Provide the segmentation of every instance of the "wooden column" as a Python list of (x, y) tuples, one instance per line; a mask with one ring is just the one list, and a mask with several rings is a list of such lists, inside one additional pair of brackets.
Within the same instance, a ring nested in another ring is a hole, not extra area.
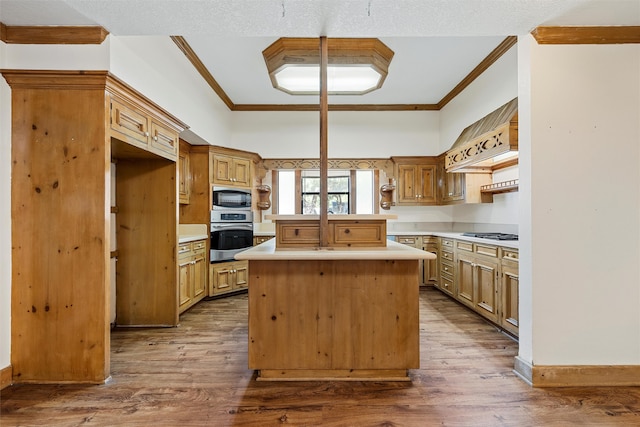
[(328, 98), (327, 75), (328, 53), (328, 42), (325, 35), (320, 38), (320, 246), (324, 247), (328, 246), (328, 233), (329, 229), (328, 222), (328, 211), (327, 207), (328, 191), (327, 185), (328, 181)]

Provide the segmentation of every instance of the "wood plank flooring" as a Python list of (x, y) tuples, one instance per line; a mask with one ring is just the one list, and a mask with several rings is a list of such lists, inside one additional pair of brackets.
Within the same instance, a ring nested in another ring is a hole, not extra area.
[(518, 344), (475, 315), (433, 288), (420, 291), (421, 368), (410, 371), (411, 383), (349, 382), (256, 382), (254, 372), (247, 368), (247, 294), (200, 303), (181, 316), (181, 324), (178, 328), (117, 330), (112, 333), (111, 382), (98, 386), (74, 385), (15, 385), (2, 391), (0, 421), (3, 426), (385, 426), (640, 426), (640, 387), (533, 389), (511, 373)]

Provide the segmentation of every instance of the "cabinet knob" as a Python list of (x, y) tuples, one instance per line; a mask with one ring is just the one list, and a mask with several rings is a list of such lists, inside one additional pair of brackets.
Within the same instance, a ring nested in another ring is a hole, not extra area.
[(449, 192), (448, 195), (451, 196), (454, 194), (451, 192)]
[(144, 132), (144, 136), (147, 137), (150, 135), (149, 132)]
[(154, 136), (153, 139), (154, 141), (158, 141), (158, 137), (156, 136)]

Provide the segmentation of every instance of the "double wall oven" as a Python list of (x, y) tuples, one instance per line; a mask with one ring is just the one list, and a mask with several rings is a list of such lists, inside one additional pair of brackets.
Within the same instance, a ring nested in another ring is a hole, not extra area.
[(213, 187), (213, 204), (211, 212), (210, 235), (210, 262), (232, 261), (236, 254), (251, 247), (253, 243), (253, 218), (251, 208), (251, 191), (247, 189), (220, 187)]

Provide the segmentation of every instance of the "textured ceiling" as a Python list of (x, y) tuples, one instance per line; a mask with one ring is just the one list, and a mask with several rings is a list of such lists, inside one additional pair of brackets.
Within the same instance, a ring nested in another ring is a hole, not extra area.
[(384, 88), (361, 97), (340, 97), (331, 103), (404, 104), (435, 104), (447, 93), (508, 35), (525, 35), (538, 25), (640, 25), (640, 0), (0, 0), (0, 21), (7, 25), (100, 25), (116, 36), (152, 35), (157, 36), (180, 35), (184, 37), (235, 104), (272, 104), (317, 103), (316, 98), (287, 95), (272, 88), (260, 52), (278, 37), (378, 37), (396, 52)]

